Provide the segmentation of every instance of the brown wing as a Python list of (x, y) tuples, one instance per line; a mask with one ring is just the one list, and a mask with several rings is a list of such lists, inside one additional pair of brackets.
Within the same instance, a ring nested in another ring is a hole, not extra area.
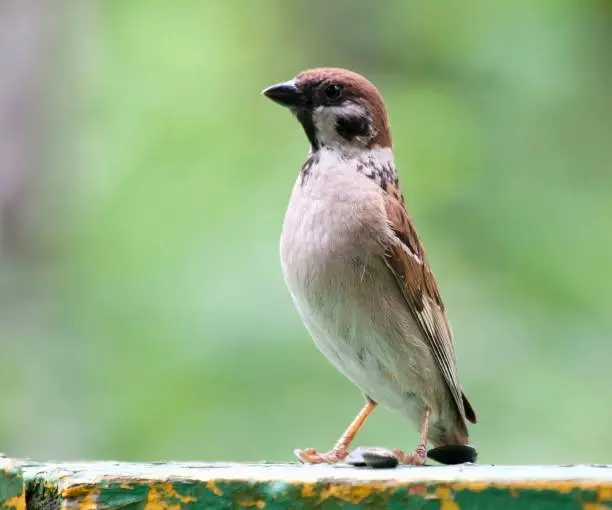
[(430, 346), (438, 366), (461, 414), (471, 422), (476, 423), (475, 412), (462, 392), (459, 384), (452, 333), (446, 317), (443, 304), (434, 278), (428, 264), (420, 238), (414, 228), (398, 191), (389, 187), (385, 196), (385, 206), (390, 225), (398, 241), (388, 247), (385, 262), (397, 280), (411, 312), (421, 329)]

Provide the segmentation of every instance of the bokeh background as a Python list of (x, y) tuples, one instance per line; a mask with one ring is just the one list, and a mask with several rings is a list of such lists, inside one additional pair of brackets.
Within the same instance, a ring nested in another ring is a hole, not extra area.
[[(455, 331), (462, 383), (481, 420), (471, 431), (483, 463), (612, 462), (612, 267), (612, 9), (608, 1), (544, 0), (419, 2), (358, 0), (294, 2), (275, 0), (146, 2), (11, 0), (0, 5), (0, 450), (12, 456), (152, 460), (291, 460), (293, 447), (329, 448), (363, 403), (361, 395), (318, 353), (292, 306), (279, 266), (278, 238), (289, 193), (307, 151), (305, 136), (287, 112), (261, 97), (259, 90), (311, 66), (344, 66), (366, 74), (382, 91), (389, 105), (403, 190), (429, 253)], [(417, 432), (396, 415), (381, 409), (368, 422), (356, 444), (412, 448)]]

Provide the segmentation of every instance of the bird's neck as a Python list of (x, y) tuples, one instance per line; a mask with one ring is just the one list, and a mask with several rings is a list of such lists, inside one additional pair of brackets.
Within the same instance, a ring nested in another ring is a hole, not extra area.
[(365, 148), (358, 151), (346, 151), (333, 147), (322, 147), (315, 151), (311, 151), (301, 170), (301, 177), (302, 183), (309, 178), (315, 168), (319, 171), (326, 172), (332, 172), (340, 166), (348, 165), (375, 182), (385, 190), (388, 184), (393, 184), (397, 186), (397, 174), (392, 149), (388, 147)]

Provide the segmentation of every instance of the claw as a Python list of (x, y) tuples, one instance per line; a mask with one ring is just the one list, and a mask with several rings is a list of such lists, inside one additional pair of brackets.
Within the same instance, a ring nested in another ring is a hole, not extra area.
[(306, 449), (295, 449), (294, 453), (303, 463), (312, 464), (319, 464), (323, 463), (328, 464), (333, 464), (341, 462), (347, 457), (348, 451), (335, 450), (325, 453), (320, 453), (311, 447)]
[(406, 453), (399, 449), (394, 449), (393, 452), (401, 464), (420, 466), (424, 465), (427, 459), (426, 451), (422, 451), (419, 447), (415, 451), (410, 454), (406, 454)]

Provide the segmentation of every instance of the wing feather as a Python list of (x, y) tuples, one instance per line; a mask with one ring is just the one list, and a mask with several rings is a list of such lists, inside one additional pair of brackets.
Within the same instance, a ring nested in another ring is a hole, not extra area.
[(461, 416), (476, 424), (475, 412), (461, 390), (457, 370), (457, 365), (452, 332), (449, 325), (439, 291), (426, 257), (421, 240), (413, 226), (400, 193), (389, 185), (385, 194), (385, 206), (389, 223), (395, 235), (395, 243), (388, 245), (385, 257), (385, 263), (394, 276), (405, 298), (411, 313), (419, 325), (431, 349), (435, 359)]

